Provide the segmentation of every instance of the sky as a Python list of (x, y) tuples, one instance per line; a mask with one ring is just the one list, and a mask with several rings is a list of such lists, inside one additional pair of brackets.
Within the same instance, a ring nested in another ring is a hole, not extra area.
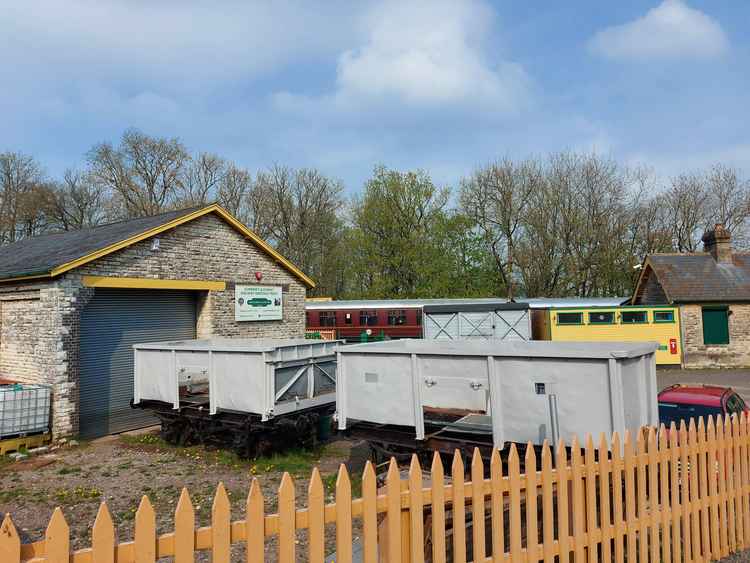
[(0, 55), (4, 72), (0, 81), (0, 149), (35, 155), (51, 177), (85, 163), (85, 153), (98, 141), (115, 141), (131, 126), (155, 136), (178, 137), (192, 150), (214, 152), (254, 171), (276, 164), (316, 168), (342, 181), (349, 191), (359, 191), (377, 163), (401, 170), (422, 168), (440, 185), (453, 186), (479, 166), (504, 157), (523, 158), (563, 150), (594, 151), (629, 165), (647, 165), (663, 178), (722, 162), (750, 174), (750, 33), (750, 2), (722, 0), (499, 2), (476, 0), (275, 2), (159, 0), (40, 0), (25, 2), (0, 0)]

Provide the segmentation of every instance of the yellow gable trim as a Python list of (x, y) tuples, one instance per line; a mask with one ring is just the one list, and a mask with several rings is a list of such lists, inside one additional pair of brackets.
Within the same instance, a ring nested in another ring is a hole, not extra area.
[(275, 250), (257, 235), (232, 216), (232, 215), (217, 204), (213, 204), (185, 215), (159, 226), (114, 244), (108, 246), (57, 267), (48, 275), (42, 275), (37, 277), (54, 277), (136, 243), (149, 238), (210, 213), (216, 213), (234, 228), (253, 242), (276, 261), (310, 288), (315, 287), (315, 282)]
[(225, 291), (227, 282), (221, 281), (195, 280), (181, 280), (165, 279), (118, 277), (92, 276), (86, 275), (82, 277), (82, 281), (85, 287), (102, 288), (150, 289), (189, 290), (202, 290)]

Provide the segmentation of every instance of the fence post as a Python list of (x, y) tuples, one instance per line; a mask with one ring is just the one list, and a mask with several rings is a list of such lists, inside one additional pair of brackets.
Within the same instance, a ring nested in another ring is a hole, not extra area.
[(624, 562), (624, 545), (625, 523), (623, 517), (623, 495), (622, 488), (623, 484), (622, 475), (623, 470), (622, 453), (620, 438), (619, 433), (615, 432), (612, 437), (611, 452), (612, 450), (611, 476), (613, 496), (612, 499), (613, 504), (614, 544), (615, 562), (620, 563)]
[(660, 486), (662, 537), (662, 560), (666, 563), (671, 561), (671, 543), (672, 537), (670, 534), (671, 515), (675, 509), (670, 503), (669, 458), (671, 454), (667, 448), (667, 438), (665, 425), (661, 424), (659, 429), (658, 442), (658, 448), (660, 464), (659, 474), (660, 480)]
[(574, 559), (575, 563), (585, 563), (586, 559), (585, 496), (583, 478), (583, 461), (581, 455), (580, 446), (576, 435), (574, 436), (571, 445), (572, 454), (571, 457), (572, 491), (573, 496), (572, 503), (573, 524), (574, 538)]
[(424, 518), (422, 484), (422, 471), (416, 454), (413, 454), (411, 460), (409, 471), (409, 505), (410, 517), (411, 561), (414, 563), (422, 563), (424, 560)]
[(588, 552), (588, 557), (590, 562), (598, 561), (598, 545), (595, 539), (595, 534), (597, 527), (597, 499), (595, 450), (591, 434), (587, 434), (585, 438), (585, 486), (586, 508), (586, 521)]
[(611, 538), (612, 540), (611, 525), (610, 494), (610, 478), (611, 466), (607, 441), (605, 434), (601, 432), (598, 451), (599, 455), (599, 492), (600, 512), (600, 526), (602, 537), (601, 555), (603, 563), (611, 563)]
[(521, 523), (521, 501), (520, 496), (521, 492), (520, 477), (520, 462), (516, 446), (512, 443), (508, 459), (509, 492), (510, 508), (510, 547), (511, 563), (522, 563), (523, 559), (522, 554), (522, 545), (521, 540), (522, 536)]
[(435, 451), (433, 457), (431, 468), (432, 494), (432, 545), (433, 563), (444, 563), (446, 558), (445, 523), (445, 500), (444, 477), (444, 470), (439, 452)]
[(627, 561), (637, 561), (637, 543), (636, 528), (637, 524), (636, 513), (635, 470), (635, 458), (633, 448), (632, 440), (630, 432), (626, 430), (624, 437), (624, 453), (623, 458), (624, 462), (625, 484), (626, 531), (627, 553)]
[(46, 563), (68, 563), (70, 552), (69, 527), (60, 508), (58, 506), (54, 511), (45, 534)]
[(475, 448), (473, 454), (471, 465), (472, 485), (472, 520), (473, 542), (473, 561), (484, 561), (485, 557), (485, 516), (484, 485), (484, 465), (478, 448)]
[(491, 495), (492, 548), (493, 561), (499, 561), (504, 560), (505, 549), (504, 538), (505, 523), (504, 514), (504, 498), (505, 482), (503, 478), (503, 472), (502, 463), (497, 448), (493, 448), (490, 463)]
[(92, 554), (93, 560), (97, 563), (114, 563), (115, 538), (114, 527), (110, 513), (105, 502), (101, 502), (92, 531)]
[(20, 563), (20, 538), (9, 514), (6, 514), (0, 527), (0, 560), (10, 563)]
[(246, 511), (245, 530), (247, 547), (246, 550), (246, 563), (257, 563), (264, 560), (264, 543), (265, 539), (264, 520), (264, 501), (259, 483), (257, 478), (253, 478), (246, 503)]
[(212, 540), (212, 563), (230, 563), (231, 530), (231, 513), (230, 502), (224, 485), (220, 482), (217, 487), (212, 506), (211, 530)]
[(536, 561), (538, 553), (538, 492), (537, 490), (538, 482), (536, 456), (534, 445), (529, 441), (526, 446), (525, 459), (524, 464), (525, 468), (524, 472), (526, 476), (526, 540), (527, 552), (529, 561)]
[(465, 490), (464, 483), (465, 470), (463, 460), (460, 452), (455, 449), (452, 467), (452, 492), (453, 498), (452, 502), (453, 542), (454, 563), (466, 563), (466, 533)]
[(553, 502), (554, 498), (552, 464), (551, 454), (548, 442), (545, 440), (542, 445), (541, 458), (542, 503), (543, 519), (543, 557), (545, 563), (554, 563), (554, 507)]
[(387, 563), (399, 563), (401, 556), (401, 502), (400, 498), (401, 490), (401, 482), (399, 472), (395, 458), (391, 457), (386, 480), (387, 512), (386, 511), (387, 525)]
[(656, 430), (651, 426), (648, 433), (648, 491), (650, 514), (650, 521), (651, 525), (650, 530), (651, 561), (658, 561), (660, 550), (660, 523), (659, 512), (660, 508), (659, 495), (659, 482), (658, 478), (659, 468), (659, 453), (657, 449)]
[(135, 538), (134, 536), (135, 559), (136, 563), (154, 563), (156, 560), (156, 523), (154, 510), (147, 496), (143, 495), (135, 516)]
[(288, 472), (284, 472), (278, 491), (278, 514), (279, 520), (278, 543), (278, 559), (280, 563), (295, 563), (296, 559), (296, 553), (295, 542), (296, 538), (295, 513), (295, 492), (293, 480)]
[[(308, 487), (308, 539), (309, 561), (312, 563), (322, 563), (325, 559), (324, 536), (324, 489), (318, 468), (314, 466)], [(363, 485), (363, 493), (366, 491)]]
[(691, 418), (688, 427), (688, 438), (690, 458), (689, 471), (689, 475), (692, 522), (692, 554), (694, 559), (701, 560), (703, 553), (701, 547), (700, 506), (699, 481), (698, 476), (699, 471), (697, 438), (695, 420)]
[(636, 470), (637, 510), (639, 534), (638, 533), (639, 547), (639, 561), (645, 562), (648, 561), (648, 522), (646, 516), (647, 508), (646, 455), (647, 457), (646, 444), (643, 436), (643, 432), (639, 430), (636, 437)]
[(174, 555), (174, 563), (192, 563), (194, 559), (195, 520), (194, 509), (187, 489), (183, 487), (175, 512)]
[(715, 426), (713, 417), (709, 416), (707, 425), (708, 461), (708, 487), (710, 502), (710, 532), (711, 548), (710, 552), (713, 559), (720, 559), (722, 551), (720, 547), (719, 530), (719, 499), (717, 491), (717, 474), (716, 467), (717, 459), (716, 436)]
[[(372, 462), (368, 460), (364, 468), (362, 480), (363, 512), (363, 549), (364, 563), (377, 563), (378, 557), (377, 516), (377, 483), (376, 476)], [(322, 525), (323, 505), (321, 496), (320, 506), (321, 516), (321, 543), (323, 540), (323, 530)]]
[(677, 439), (678, 438), (676, 424), (671, 422), (669, 432), (670, 474), (671, 500), (672, 550), (672, 563), (680, 563), (682, 559), (681, 522), (683, 507), (680, 502), (680, 475), (679, 456), (680, 454)]

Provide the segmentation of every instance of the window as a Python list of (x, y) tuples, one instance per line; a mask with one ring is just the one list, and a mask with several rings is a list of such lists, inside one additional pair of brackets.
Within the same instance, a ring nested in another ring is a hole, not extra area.
[(334, 327), (336, 326), (336, 319), (335, 312), (331, 311), (321, 311), (319, 314), (319, 326), (323, 326)]
[(359, 322), (360, 326), (376, 326), (378, 323), (377, 315), (377, 311), (360, 311), (360, 317)]
[(588, 315), (589, 324), (614, 324), (614, 311), (597, 311), (595, 312), (590, 312)]
[(583, 314), (580, 312), (571, 313), (573, 312), (568, 312), (564, 313), (557, 313), (557, 321), (558, 325), (578, 325), (582, 324)]
[(654, 323), (674, 323), (674, 311), (669, 311), (663, 310), (665, 311), (653, 311)]
[(726, 402), (726, 410), (728, 414), (740, 414), (745, 410), (746, 406), (742, 398), (738, 395), (733, 393), (733, 394), (729, 396)]
[(388, 310), (388, 325), (395, 326), (402, 325), (406, 324), (406, 310)]
[(673, 422), (678, 426), (683, 419), (687, 424), (691, 418), (704, 417), (704, 419), (709, 416), (715, 417), (723, 414), (721, 408), (701, 405), (683, 404), (677, 403), (659, 402), (658, 405), (660, 423), (668, 427)]
[(647, 311), (621, 311), (621, 324), (638, 324), (647, 323)]
[(704, 307), (702, 310), (703, 338), (705, 345), (725, 345), (729, 344), (729, 328), (728, 324), (729, 312), (727, 307)]
[(352, 314), (350, 313), (345, 313), (344, 320), (345, 324), (351, 325), (352, 323)]

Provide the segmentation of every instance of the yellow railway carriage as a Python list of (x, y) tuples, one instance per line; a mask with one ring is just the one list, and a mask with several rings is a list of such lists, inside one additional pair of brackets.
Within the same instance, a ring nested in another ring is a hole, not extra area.
[(656, 362), (660, 365), (680, 365), (682, 356), (679, 313), (677, 307), (665, 306), (599, 306), (595, 307), (553, 307), (542, 309), (532, 309), (532, 324), (533, 338), (557, 341), (655, 341), (660, 344), (656, 354)]

